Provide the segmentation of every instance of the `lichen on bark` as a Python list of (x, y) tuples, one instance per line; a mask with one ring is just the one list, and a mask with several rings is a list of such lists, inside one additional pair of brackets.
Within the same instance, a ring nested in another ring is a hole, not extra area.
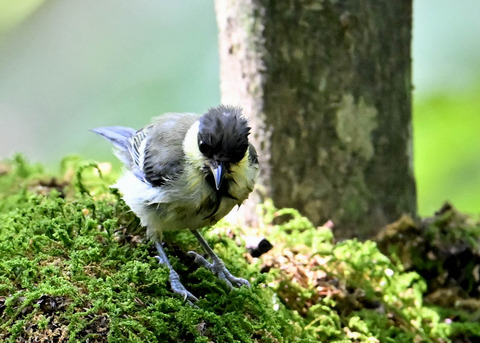
[(410, 56), (411, 0), (387, 3), (350, 1), (337, 2), (297, 0), (293, 1), (245, 0), (224, 1), (216, 0), (220, 37), (221, 81), (222, 101), (242, 106), (250, 117), (253, 129), (253, 141), (259, 151), (261, 166), (259, 182), (262, 195), (273, 199), (279, 207), (295, 207), (318, 225), (330, 219), (336, 223), (335, 232), (338, 237), (370, 237), (381, 227), (404, 213), (416, 214), (415, 182), (413, 177), (411, 147), (411, 75)]

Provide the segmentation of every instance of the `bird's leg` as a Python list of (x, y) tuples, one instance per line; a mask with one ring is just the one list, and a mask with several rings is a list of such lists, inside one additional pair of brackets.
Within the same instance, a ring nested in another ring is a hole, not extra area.
[(233, 288), (234, 285), (238, 287), (245, 285), (250, 288), (250, 285), (248, 281), (242, 278), (239, 278), (232, 275), (225, 266), (223, 262), (215, 253), (208, 244), (199, 231), (195, 230), (191, 230), (194, 235), (200, 243), (205, 251), (209, 256), (212, 260), (212, 263), (208, 262), (205, 258), (197, 253), (192, 251), (188, 252), (188, 254), (195, 257), (195, 262), (200, 265), (210, 270), (215, 274), (222, 280), (224, 280), (229, 287)]
[(181, 282), (178, 274), (172, 267), (166, 254), (160, 242), (156, 241), (155, 246), (159, 254), (160, 255), (156, 256), (159, 261), (159, 263), (163, 264), (167, 266), (169, 270), (169, 279), (172, 291), (177, 294), (178, 294), (184, 298), (184, 300), (188, 300), (189, 302), (199, 300), (195, 296), (186, 289)]

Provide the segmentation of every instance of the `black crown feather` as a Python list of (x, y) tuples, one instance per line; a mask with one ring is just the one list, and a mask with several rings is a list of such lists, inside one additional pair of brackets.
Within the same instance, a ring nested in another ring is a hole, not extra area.
[(243, 117), (241, 108), (230, 106), (221, 105), (210, 109), (200, 118), (200, 122), (198, 136), (198, 143), (200, 151), (208, 158), (221, 162), (230, 163), (234, 163), (238, 162), (244, 157), (249, 145), (248, 138), (250, 131), (247, 120)]

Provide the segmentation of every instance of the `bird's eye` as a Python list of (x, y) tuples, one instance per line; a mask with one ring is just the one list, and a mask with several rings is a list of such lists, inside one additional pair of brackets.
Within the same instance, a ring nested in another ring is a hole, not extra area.
[(198, 144), (200, 152), (205, 155), (207, 155), (211, 152), (212, 148), (210, 145), (201, 140), (200, 140)]

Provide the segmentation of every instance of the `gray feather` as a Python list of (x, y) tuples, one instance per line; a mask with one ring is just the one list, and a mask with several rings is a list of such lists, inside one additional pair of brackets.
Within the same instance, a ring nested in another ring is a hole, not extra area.
[(148, 136), (147, 131), (142, 129), (138, 131), (135, 135), (130, 138), (129, 143), (128, 149), (132, 157), (135, 164), (141, 169), (143, 169), (143, 159), (144, 151), (142, 150), (142, 146), (143, 142), (147, 139)]
[(111, 127), (101, 127), (90, 130), (102, 136), (111, 142), (112, 142), (115, 147), (124, 151), (128, 151), (129, 139), (135, 134), (136, 130), (127, 127), (117, 126)]
[(132, 171), (137, 178), (154, 186), (160, 186), (164, 184), (166, 180), (174, 178), (183, 171), (184, 165), (184, 160), (183, 143), (186, 133), (193, 123), (199, 119), (200, 115), (187, 113), (168, 113), (154, 119), (151, 124), (142, 129), (137, 131), (131, 128), (118, 126), (97, 128), (92, 131), (102, 136), (114, 144), (116, 149), (115, 153), (120, 160)]
[(137, 131), (131, 128), (119, 126), (115, 126), (111, 127), (103, 127), (91, 129), (91, 131), (96, 133), (108, 140), (114, 145), (115, 149), (115, 155), (129, 168), (135, 176), (141, 180), (145, 182), (145, 176), (141, 170), (135, 162), (131, 152), (131, 140), (135, 135)]
[(188, 129), (198, 120), (200, 116), (196, 114), (184, 113), (168, 113), (156, 118), (155, 117), (151, 124), (142, 130), (147, 132), (148, 136), (143, 157), (143, 164), (142, 169), (148, 182), (155, 186), (160, 186), (164, 184), (166, 180), (174, 178), (183, 171), (184, 165), (184, 159), (183, 142)]

